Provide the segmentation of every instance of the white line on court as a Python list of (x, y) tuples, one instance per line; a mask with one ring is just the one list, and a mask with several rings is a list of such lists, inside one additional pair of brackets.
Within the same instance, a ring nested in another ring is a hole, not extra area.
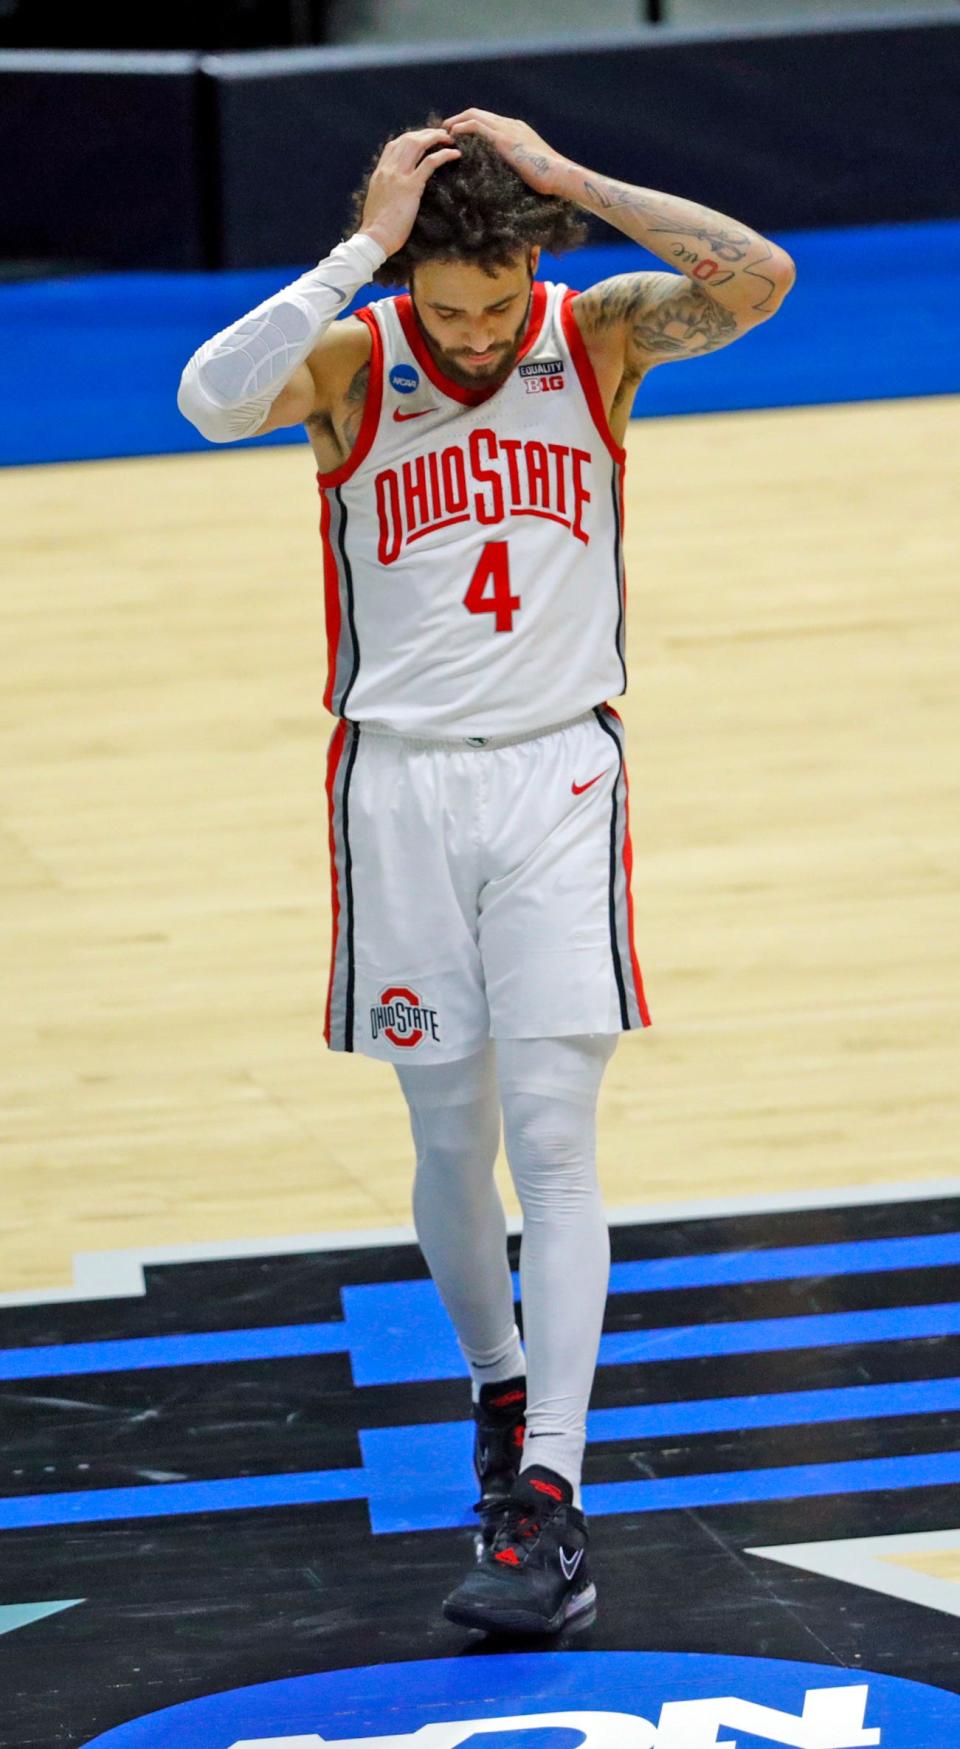
[[(47, 1289), (31, 1289), (0, 1293), (0, 1307), (69, 1303), (145, 1295), (144, 1268), (151, 1265), (224, 1261), (246, 1257), (271, 1257), (323, 1251), (417, 1243), (412, 1225), (387, 1228), (217, 1242), (205, 1241), (76, 1254), (73, 1261), (74, 1285)], [(645, 1224), (758, 1214), (902, 1203), (960, 1197), (960, 1178), (954, 1177), (908, 1183), (880, 1183), (766, 1195), (615, 1207), (608, 1210), (610, 1225)], [(509, 1232), (520, 1232), (521, 1222), (516, 1217), (508, 1221)]]
[(955, 1616), (960, 1616), (960, 1581), (938, 1578), (892, 1564), (889, 1557), (960, 1551), (960, 1529), (948, 1529), (934, 1532), (898, 1534), (812, 1543), (749, 1548), (744, 1552), (806, 1571), (849, 1583)]

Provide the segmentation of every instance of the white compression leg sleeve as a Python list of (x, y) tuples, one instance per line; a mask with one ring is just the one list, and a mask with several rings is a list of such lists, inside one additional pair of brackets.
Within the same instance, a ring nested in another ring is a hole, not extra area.
[(363, 232), (338, 245), (325, 260), (202, 345), (183, 370), (177, 399), (180, 410), (210, 441), (228, 442), (252, 435), (262, 425), (273, 402), (300, 363), (304, 362), (325, 330), (387, 257), (381, 246)]
[(515, 1319), (513, 1290), (507, 1257), (505, 1216), (493, 1175), (500, 1134), (500, 1117), (493, 1046), (489, 1046), (469, 1057), (433, 1067), (397, 1065), (397, 1073), (408, 1104), (417, 1158), (413, 1205), (418, 1240), (469, 1366), (476, 1400), (481, 1385), (518, 1377), (526, 1370)]
[(528, 1369), (527, 1437), (522, 1467), (540, 1463), (562, 1474), (575, 1488), (575, 1503), (580, 1504), (580, 1480), (586, 1433), (586, 1414), (595, 1370), (609, 1278), (610, 1244), (596, 1168), (596, 1108), (602, 1077), (620, 1035), (601, 1035), (497, 1041), (497, 1060), (507, 1156), (524, 1217), (521, 1264), (524, 1340)]

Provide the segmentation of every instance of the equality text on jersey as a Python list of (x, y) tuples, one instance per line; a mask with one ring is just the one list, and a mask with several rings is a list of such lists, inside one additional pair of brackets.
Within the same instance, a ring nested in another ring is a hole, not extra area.
[(583, 514), (591, 499), (585, 476), (592, 463), (591, 452), (562, 443), (499, 437), (491, 428), (474, 429), (467, 442), (425, 451), (376, 473), (375, 490), (379, 530), (378, 557), (381, 565), (393, 564), (408, 545), (441, 529), (472, 521), (484, 526), (500, 525), (507, 517), (534, 516), (560, 524), (585, 545), (590, 544)]

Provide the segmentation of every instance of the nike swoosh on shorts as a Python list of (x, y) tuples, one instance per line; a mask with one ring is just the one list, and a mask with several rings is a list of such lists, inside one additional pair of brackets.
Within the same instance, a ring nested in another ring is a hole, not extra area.
[(579, 795), (583, 793), (591, 787), (605, 775), (605, 771), (603, 771), (583, 785), (579, 785), (575, 782), (572, 783), (571, 787), (573, 795)]

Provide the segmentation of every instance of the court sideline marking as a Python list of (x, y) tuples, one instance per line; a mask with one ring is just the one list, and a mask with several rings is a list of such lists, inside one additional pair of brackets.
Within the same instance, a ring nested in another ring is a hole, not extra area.
[[(275, 1257), (330, 1250), (382, 1247), (418, 1243), (413, 1226), (404, 1226), (216, 1242), (200, 1241), (99, 1252), (79, 1252), (73, 1257), (73, 1285), (47, 1289), (29, 1289), (0, 1293), (0, 1310), (7, 1307), (84, 1302), (102, 1299), (144, 1297), (146, 1267), (189, 1262), (218, 1262), (250, 1257)], [(810, 1210), (879, 1205), (960, 1197), (960, 1176), (909, 1183), (880, 1183), (745, 1197), (621, 1206), (608, 1210), (609, 1225), (654, 1225), (666, 1222)], [(518, 1234), (523, 1228), (519, 1217), (510, 1217), (507, 1223), (509, 1233)]]

